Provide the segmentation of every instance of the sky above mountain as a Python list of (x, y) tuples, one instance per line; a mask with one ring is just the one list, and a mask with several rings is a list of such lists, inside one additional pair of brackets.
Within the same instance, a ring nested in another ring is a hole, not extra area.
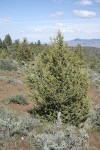
[(18, 39), (18, 37), (21, 41), (24, 37), (27, 37), (28, 41), (32, 41), (34, 42), (38, 40), (41, 40), (41, 42), (49, 42), (51, 37), (49, 36), (54, 37), (59, 29), (63, 33), (65, 41), (70, 40), (76, 38), (86, 38), (84, 39), (100, 38), (100, 0), (0, 0), (0, 39), (4, 39), (5, 35), (9, 33), (11, 36), (13, 40)]

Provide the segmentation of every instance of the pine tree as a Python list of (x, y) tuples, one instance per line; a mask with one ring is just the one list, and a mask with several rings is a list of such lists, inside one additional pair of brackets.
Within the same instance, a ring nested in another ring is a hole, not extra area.
[(60, 111), (62, 115), (62, 121), (65, 123), (70, 123), (76, 125), (77, 125), (85, 121), (87, 117), (88, 111), (88, 107), (87, 92), (88, 86), (87, 75), (85, 67), (83, 63), (76, 53), (72, 51), (70, 51), (68, 47), (65, 44), (64, 46), (63, 37), (60, 31), (52, 44), (51, 48), (42, 52), (31, 66), (30, 66), (27, 78), (29, 86), (32, 92), (32, 95), (36, 105), (35, 112), (37, 114), (42, 118), (47, 120), (49, 121), (53, 121), (56, 119), (57, 113), (58, 112)]

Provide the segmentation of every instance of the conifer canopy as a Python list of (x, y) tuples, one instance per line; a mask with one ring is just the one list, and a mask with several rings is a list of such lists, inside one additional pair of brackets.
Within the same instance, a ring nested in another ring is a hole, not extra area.
[(32, 93), (33, 99), (36, 105), (35, 106), (35, 113), (42, 118), (47, 120), (49, 121), (53, 121), (55, 120), (57, 116), (57, 112), (61, 111), (61, 116), (63, 123), (69, 123), (75, 125), (77, 125), (85, 121), (87, 117), (88, 111), (88, 101), (87, 97), (88, 83), (86, 68), (83, 62), (80, 58), (74, 51), (70, 50), (68, 46), (64, 43), (63, 37), (60, 31), (59, 31), (56, 38), (53, 40), (51, 48), (47, 50), (44, 50), (37, 58), (32, 65), (30, 65), (28, 72), (27, 80)]

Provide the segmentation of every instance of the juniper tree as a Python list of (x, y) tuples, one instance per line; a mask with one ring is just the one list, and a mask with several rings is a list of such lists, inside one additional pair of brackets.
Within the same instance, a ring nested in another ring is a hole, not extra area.
[(84, 61), (85, 61), (85, 58), (83, 48), (82, 49), (81, 45), (78, 44), (75, 49), (75, 52), (80, 58), (81, 59)]
[(0, 48), (4, 47), (3, 46), (3, 44), (1, 38), (0, 39)]
[(17, 59), (20, 61), (30, 61), (32, 57), (32, 53), (28, 43), (27, 38), (24, 38), (22, 43), (20, 44), (19, 44), (17, 52), (16, 51)]
[(7, 49), (8, 47), (8, 46), (12, 45), (12, 40), (10, 35), (8, 33), (5, 37), (4, 42), (6, 46)]
[(35, 106), (35, 114), (46, 120), (51, 121), (55, 120), (57, 115), (56, 113), (60, 111), (62, 115), (61, 115), (63, 123), (68, 123), (72, 124), (77, 125), (85, 121), (87, 117), (88, 111), (88, 102), (87, 98), (88, 82), (87, 76), (86, 69), (83, 63), (80, 58), (74, 51), (70, 51), (68, 47), (69, 46), (64, 45), (63, 38), (63, 37), (60, 31), (52, 44), (51, 48), (47, 50), (45, 50), (40, 54), (32, 65), (30, 65), (28, 72), (27, 80), (33, 96)]

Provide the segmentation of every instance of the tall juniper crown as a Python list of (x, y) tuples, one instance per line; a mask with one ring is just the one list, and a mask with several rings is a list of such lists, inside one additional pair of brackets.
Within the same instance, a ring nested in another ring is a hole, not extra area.
[(51, 121), (57, 119), (57, 111), (62, 113), (61, 114), (61, 118), (63, 123), (67, 123), (68, 122), (72, 124), (77, 125), (85, 121), (87, 117), (88, 111), (88, 102), (87, 95), (88, 85), (88, 81), (87, 72), (84, 64), (82, 59), (76, 53), (76, 52), (70, 50), (68, 46), (64, 43), (64, 39), (61, 33), (62, 32), (58, 32), (57, 37), (52, 41), (52, 45), (51, 46), (48, 50), (44, 50), (37, 58), (33, 64), (35, 65), (30, 65), (27, 78), (29, 86), (31, 90), (33, 99), (36, 107), (35, 111), (36, 115), (40, 116), (40, 117), (49, 121)]

